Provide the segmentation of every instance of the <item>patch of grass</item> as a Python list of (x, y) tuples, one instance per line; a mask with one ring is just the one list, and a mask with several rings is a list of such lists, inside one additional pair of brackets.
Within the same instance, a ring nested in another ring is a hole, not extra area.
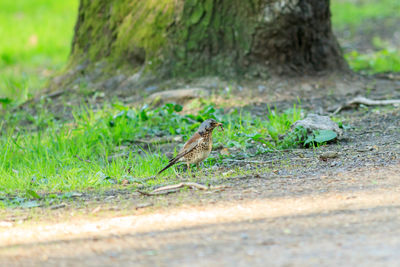
[(73, 29), (77, 14), (79, 1), (75, 0), (56, 1), (52, 0), (14, 0), (12, 1), (0, 1), (0, 98), (7, 97), (17, 102), (22, 102), (31, 96), (39, 92), (44, 86), (47, 79), (62, 68), (66, 62), (70, 49), (71, 41), (73, 33)]
[(400, 2), (396, 0), (366, 0), (360, 1), (338, 0), (331, 1), (332, 18), (332, 22), (334, 27), (340, 29), (347, 27), (353, 28), (358, 27), (367, 19), (378, 19), (384, 17), (400, 17)]
[[(160, 137), (182, 135), (186, 141), (196, 130), (202, 121), (208, 118), (213, 118), (224, 123), (225, 132), (214, 131), (215, 146), (234, 147), (241, 156), (249, 156), (249, 153), (263, 153), (281, 147), (284, 141), (281, 136), (288, 132), (291, 124), (302, 117), (301, 109), (295, 106), (291, 109), (283, 112), (273, 110), (267, 111), (265, 117), (256, 118), (249, 113), (238, 110), (228, 113), (211, 105), (206, 105), (195, 115), (181, 113), (182, 107), (171, 103), (156, 109), (145, 107), (136, 110), (116, 103), (105, 106), (96, 112), (89, 108), (81, 108), (74, 111), (74, 118), (72, 122), (64, 123), (57, 122), (51, 114), (44, 112), (30, 118), (31, 127), (22, 127), (17, 120), (27, 115), (6, 115), (14, 118), (14, 124), (0, 124), (0, 194), (32, 197), (31, 191), (41, 195), (48, 192), (68, 192), (78, 190), (100, 189), (119, 185), (125, 180), (134, 185), (152, 185), (164, 183), (168, 177), (175, 177), (171, 168), (155, 179), (144, 182), (141, 178), (153, 176), (168, 162), (161, 145), (146, 146), (137, 140), (151, 140), (156, 137)], [(220, 157), (206, 161), (206, 167), (223, 159)]]
[[(373, 26), (373, 21), (376, 23), (396, 23), (400, 18), (400, 2), (396, 0), (368, 0), (360, 1), (338, 0), (331, 1), (332, 19), (333, 27), (338, 30), (345, 31), (351, 35), (354, 35), (359, 32), (358, 29), (367, 27), (362, 24), (368, 21)], [(379, 36), (375, 36), (370, 40), (371, 44), (374, 49), (370, 51), (361, 53), (357, 51), (347, 51), (345, 57), (352, 69), (356, 71), (361, 71), (367, 73), (390, 72), (400, 71), (400, 51), (388, 41), (382, 40)], [(348, 35), (346, 39), (350, 37)]]
[(360, 54), (356, 51), (354, 51), (345, 55), (346, 60), (349, 62), (351, 68), (356, 71), (362, 71), (368, 73), (391, 72), (400, 72), (400, 50), (394, 50), (382, 49), (382, 50), (368, 54)]

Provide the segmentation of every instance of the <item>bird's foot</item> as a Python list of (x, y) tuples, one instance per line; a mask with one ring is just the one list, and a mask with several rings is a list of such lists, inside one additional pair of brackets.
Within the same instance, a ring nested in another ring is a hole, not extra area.
[(177, 178), (182, 179), (183, 179), (183, 177), (179, 175), (175, 168), (173, 168), (174, 171)]

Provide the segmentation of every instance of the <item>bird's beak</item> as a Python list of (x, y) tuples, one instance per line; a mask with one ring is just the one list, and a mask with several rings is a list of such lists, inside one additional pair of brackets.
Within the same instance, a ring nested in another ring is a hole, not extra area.
[(220, 131), (223, 131), (224, 130), (223, 125), (222, 123), (218, 123), (217, 126), (218, 127), (220, 127)]

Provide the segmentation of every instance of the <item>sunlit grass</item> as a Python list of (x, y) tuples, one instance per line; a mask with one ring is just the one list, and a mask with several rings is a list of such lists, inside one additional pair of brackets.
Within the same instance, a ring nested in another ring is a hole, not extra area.
[(74, 25), (76, 19), (79, 0), (73, 0), (58, 1), (52, 0), (14, 0), (12, 1), (0, 1), (0, 98), (5, 97), (21, 102), (40, 91), (44, 86), (47, 79), (65, 65), (69, 54), (73, 32)]
[(363, 71), (371, 73), (378, 72), (385, 72), (389, 71), (396, 72), (400, 72), (400, 51), (384, 49), (374, 53), (364, 54), (359, 54), (358, 52), (354, 51), (345, 55), (346, 58), (352, 68), (357, 71)]
[[(265, 116), (256, 118), (248, 112), (235, 111), (229, 114), (208, 104), (196, 115), (180, 114), (181, 106), (172, 104), (155, 109), (146, 108), (140, 109), (127, 108), (119, 104), (105, 106), (96, 112), (89, 108), (82, 108), (74, 110), (74, 121), (67, 123), (56, 122), (50, 113), (43, 112), (29, 119), (36, 129), (19, 127), (18, 120), (9, 125), (1, 125), (0, 144), (0, 192), (8, 194), (25, 194), (27, 189), (42, 192), (61, 192), (75, 190), (87, 190), (91, 188), (102, 188), (119, 184), (124, 180), (134, 183), (141, 183), (141, 178), (152, 177), (169, 161), (158, 144), (148, 148), (135, 141), (140, 139), (150, 140), (154, 137), (160, 137), (182, 135), (185, 141), (195, 132), (202, 120), (209, 118), (214, 118), (224, 123), (225, 132), (214, 131), (214, 145), (230, 148), (234, 147), (243, 153), (264, 153), (280, 147), (282, 140), (275, 136), (287, 133), (292, 123), (301, 118), (301, 110), (295, 106), (284, 113), (265, 110)], [(145, 183), (158, 184), (176, 175), (170, 168), (160, 176)], [(223, 158), (213, 158), (206, 163), (206, 169)], [(26, 118), (25, 114), (17, 115), (16, 120)], [(176, 149), (180, 148), (179, 144), (175, 144)]]
[[(400, 20), (400, 1), (396, 0), (366, 0), (360, 1), (338, 0), (331, 1), (332, 21), (333, 27), (338, 31), (342, 31), (346, 30), (351, 36), (357, 34), (363, 28), (365, 30), (365, 23), (368, 22), (369, 27), (377, 23), (398, 23)], [(346, 59), (353, 70), (370, 73), (385, 72), (395, 72), (400, 71), (400, 53), (399, 48), (392, 45), (388, 41), (380, 39), (379, 32), (375, 32), (371, 42), (374, 48), (372, 51), (365, 52), (353, 51), (345, 54)]]
[(332, 19), (333, 27), (340, 29), (347, 27), (353, 28), (362, 26), (363, 22), (368, 19), (376, 19), (393, 16), (394, 17), (400, 17), (400, 1), (396, 0), (364, 0), (360, 1), (338, 0), (331, 0)]

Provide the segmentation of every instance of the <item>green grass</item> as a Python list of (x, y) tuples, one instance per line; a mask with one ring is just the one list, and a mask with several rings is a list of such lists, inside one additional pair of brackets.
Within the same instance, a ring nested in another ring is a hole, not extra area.
[(0, 1), (0, 98), (9, 98), (18, 102), (24, 101), (31, 96), (39, 92), (44, 86), (48, 78), (58, 71), (62, 69), (66, 62), (69, 54), (74, 24), (76, 20), (79, 0), (73, 0), (57, 1), (55, 0), (15, 0), (11, 1)]
[(345, 56), (350, 65), (350, 67), (356, 71), (361, 71), (369, 73), (390, 72), (400, 72), (400, 50), (390, 50), (384, 49), (373, 53), (365, 54), (359, 54), (356, 50), (346, 54)]
[(360, 27), (365, 20), (374, 19), (379, 19), (385, 17), (400, 17), (400, 1), (396, 0), (364, 0), (360, 1), (338, 0), (332, 0), (331, 3), (332, 18), (332, 22), (334, 27), (339, 29)]
[[(119, 104), (105, 106), (96, 112), (89, 108), (74, 111), (74, 121), (67, 123), (56, 122), (50, 113), (41, 113), (37, 116), (27, 118), (35, 127), (22, 129), (18, 120), (27, 114), (8, 114), (6, 119), (12, 123), (0, 124), (0, 194), (24, 196), (28, 190), (41, 193), (105, 188), (119, 184), (124, 180), (140, 183), (140, 179), (154, 175), (169, 161), (160, 150), (160, 146), (155, 146), (149, 150), (141, 147), (136, 141), (140, 139), (150, 140), (156, 136), (172, 136), (181, 135), (187, 140), (195, 131), (203, 119), (214, 118), (224, 123), (225, 132), (214, 131), (214, 142), (216, 146), (234, 147), (239, 150), (240, 156), (267, 152), (285, 145), (279, 136), (289, 132), (292, 122), (301, 118), (301, 110), (296, 107), (281, 113), (266, 110), (265, 117), (255, 118), (248, 112), (235, 111), (226, 115), (222, 109), (217, 109), (212, 105), (204, 105), (203, 109), (196, 115), (178, 113), (182, 108), (178, 105), (169, 104), (157, 109), (144, 108), (139, 110), (125, 107)], [(146, 183), (147, 185), (163, 183), (168, 179), (175, 176), (173, 170), (169, 169), (159, 177)], [(206, 167), (222, 161), (223, 155), (216, 158), (210, 158), (206, 163)], [(108, 158), (126, 151), (126, 156)]]
[[(400, 20), (400, 1), (396, 0), (364, 0), (362, 1), (336, 0), (331, 1), (332, 21), (333, 26), (336, 30), (343, 31), (345, 30), (350, 32), (350, 37), (360, 33), (359, 29), (364, 27), (364, 32), (373, 31), (374, 27), (373, 25), (378, 23), (386, 25), (395, 23), (396, 25)], [(362, 53), (354, 50), (346, 53), (345, 57), (352, 69), (358, 71), (369, 73), (390, 72), (396, 72), (400, 71), (400, 51), (398, 47), (394, 47), (387, 41), (379, 39), (380, 32), (372, 33), (374, 36), (371, 41), (375, 50)], [(367, 26), (364, 23), (369, 22)], [(366, 31), (365, 27), (368, 27)], [(395, 27), (388, 28), (397, 28)]]

